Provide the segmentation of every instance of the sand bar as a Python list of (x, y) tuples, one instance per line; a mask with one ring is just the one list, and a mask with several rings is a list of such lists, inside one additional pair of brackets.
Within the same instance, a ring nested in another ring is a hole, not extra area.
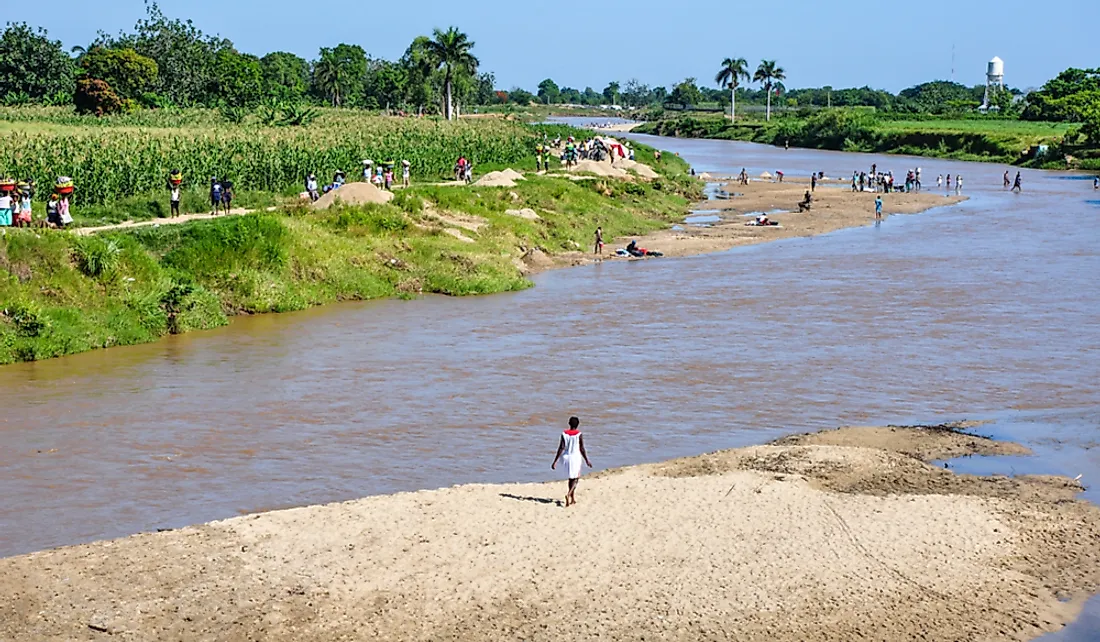
[[(648, 249), (659, 250), (667, 256), (688, 256), (727, 250), (734, 247), (788, 238), (814, 236), (852, 227), (871, 225), (875, 223), (874, 204), (876, 194), (868, 192), (854, 192), (834, 181), (829, 187), (820, 184), (813, 195), (811, 211), (798, 213), (798, 205), (809, 188), (808, 180), (787, 180), (782, 183), (754, 178), (748, 185), (726, 184), (721, 188), (732, 196), (727, 199), (715, 199), (698, 204), (696, 209), (717, 210), (720, 221), (703, 226), (681, 224), (678, 229), (665, 229), (638, 238), (638, 244)], [(886, 224), (891, 215), (914, 214), (938, 207), (952, 205), (966, 200), (965, 196), (946, 195), (941, 191), (926, 190), (921, 193), (900, 193), (882, 194)], [(752, 227), (744, 224), (762, 212), (781, 225), (776, 227)], [(618, 246), (625, 246), (629, 239), (618, 239)]]
[[(819, 640), (1025, 640), (1060, 627), (1077, 613), (1082, 598), (1100, 586), (1100, 508), (1074, 498), (1080, 485), (1058, 477), (986, 478), (958, 475), (918, 459), (963, 454), (1019, 454), (1023, 448), (941, 429), (848, 428), (702, 456), (606, 471), (582, 480), (576, 508), (557, 505), (565, 483), (476, 485), (400, 494), (247, 516), (187, 528), (71, 547), (0, 560), (0, 639), (71, 640), (754, 640), (813, 642)], [(590, 434), (592, 455), (599, 462), (596, 434)]]

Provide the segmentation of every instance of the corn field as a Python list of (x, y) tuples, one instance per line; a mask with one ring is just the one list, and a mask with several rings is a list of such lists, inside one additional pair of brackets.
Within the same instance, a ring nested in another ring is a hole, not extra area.
[[(57, 175), (71, 176), (76, 184), (78, 203), (103, 204), (122, 197), (147, 194), (164, 189), (169, 170), (182, 169), (186, 185), (204, 185), (211, 176), (228, 177), (239, 190), (283, 192), (301, 187), (307, 174), (313, 172), (324, 182), (339, 168), (351, 177), (359, 174), (362, 159), (409, 161), (415, 177), (435, 177), (449, 174), (458, 156), (465, 155), (475, 163), (513, 163), (531, 155), (536, 133), (525, 125), (493, 119), (447, 122), (439, 120), (383, 118), (350, 111), (327, 110), (309, 127), (262, 127), (255, 124), (166, 127), (136, 127), (129, 122), (115, 126), (56, 123), (9, 119), (8, 132), (0, 132), (0, 175), (37, 180), (39, 197), (45, 197)], [(4, 125), (4, 113), (0, 111), (0, 126)]]

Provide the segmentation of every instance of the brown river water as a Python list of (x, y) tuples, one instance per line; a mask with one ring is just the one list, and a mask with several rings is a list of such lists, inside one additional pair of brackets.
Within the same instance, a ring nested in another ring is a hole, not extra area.
[(781, 149), (727, 141), (681, 140), (634, 136), (688, 159), (698, 170), (728, 174), (782, 170), (792, 177), (820, 170), (837, 177), (877, 164), (898, 174), (919, 165), (926, 187), (941, 173), (962, 174), (970, 202), (913, 216), (892, 217), (880, 225), (691, 258), (609, 263), (545, 273), (528, 292), (480, 297), (340, 304), (301, 313), (240, 318), (226, 328), (135, 346), (0, 368), (0, 556), (278, 508), (461, 483), (556, 479), (549, 469), (558, 432), (570, 414), (581, 416), (594, 463), (607, 468), (765, 441), (781, 434), (851, 424), (936, 422), (966, 418), (994, 420), (983, 432), (1027, 442), (1040, 456), (967, 465), (1023, 470), (1100, 476), (1100, 198), (1088, 178), (1025, 170), (1022, 195), (1001, 189), (1002, 166), (906, 157)]

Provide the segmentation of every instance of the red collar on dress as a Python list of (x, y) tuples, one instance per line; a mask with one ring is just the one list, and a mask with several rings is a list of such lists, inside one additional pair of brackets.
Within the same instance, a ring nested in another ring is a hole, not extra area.
[(579, 430), (566, 430), (565, 429), (564, 434), (571, 436), (575, 436), (581, 433)]

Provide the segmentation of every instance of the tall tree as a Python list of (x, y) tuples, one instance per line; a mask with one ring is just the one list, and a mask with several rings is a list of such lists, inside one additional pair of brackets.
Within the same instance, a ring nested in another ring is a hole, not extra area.
[(217, 96), (211, 94), (212, 76), (217, 52), (233, 45), (228, 40), (206, 35), (195, 27), (191, 21), (166, 18), (153, 1), (148, 5), (146, 18), (136, 23), (134, 33), (113, 37), (102, 35), (92, 45), (108, 48), (132, 48), (138, 53), (154, 60), (158, 67), (158, 76), (153, 91), (178, 104), (203, 104), (212, 105), (217, 102)]
[(33, 30), (24, 23), (8, 24), (0, 37), (0, 95), (24, 95), (31, 100), (51, 100), (58, 94), (72, 95), (74, 88), (74, 67), (70, 56), (64, 51), (60, 42), (50, 40), (43, 29)]
[(232, 49), (223, 49), (216, 54), (211, 76), (212, 84), (210, 91), (211, 95), (216, 96), (217, 103), (235, 107), (253, 107), (261, 101), (264, 91), (262, 66), (259, 59), (251, 55), (241, 54)]
[(357, 103), (362, 93), (367, 70), (367, 59), (365, 51), (359, 46), (342, 43), (333, 48), (321, 48), (320, 57), (314, 67), (314, 84), (320, 95), (331, 102), (333, 106), (351, 105)]
[(272, 52), (261, 58), (260, 63), (264, 86), (264, 93), (271, 98), (296, 101), (301, 99), (305, 94), (308, 88), (309, 78), (309, 64), (302, 58), (289, 52)]
[(728, 58), (722, 61), (722, 66), (715, 78), (715, 82), (720, 86), (725, 86), (730, 90), (731, 108), (731, 121), (735, 121), (736, 117), (736, 91), (742, 79), (746, 81), (750, 79), (750, 75), (748, 71), (748, 64), (745, 58)]
[(620, 88), (620, 84), (616, 81), (611, 81), (603, 91), (603, 95), (610, 103), (613, 106), (617, 106)]
[(123, 100), (136, 100), (153, 87), (158, 75), (158, 67), (154, 60), (136, 53), (133, 49), (110, 49), (95, 47), (81, 56), (80, 61), (85, 77), (105, 81)]
[(436, 69), (428, 44), (431, 40), (425, 36), (418, 36), (413, 41), (399, 61), (400, 65), (405, 69), (407, 76), (406, 101), (411, 105), (416, 105), (422, 113), (426, 105), (434, 103), (432, 77)]
[(470, 75), (475, 75), (480, 61), (470, 53), (475, 43), (469, 40), (467, 35), (452, 26), (445, 32), (437, 28), (433, 31), (433, 39), (426, 42), (425, 45), (437, 69), (442, 68), (444, 72), (445, 116), (450, 121), (453, 117), (453, 83), (456, 72), (464, 72)]
[(540, 82), (538, 86), (538, 96), (545, 104), (553, 104), (559, 102), (561, 94), (559, 87), (552, 79), (548, 78)]
[(689, 77), (674, 87), (669, 99), (672, 103), (681, 105), (685, 111), (692, 106), (702, 102), (703, 96), (696, 83), (696, 78)]
[(776, 86), (777, 82), (781, 81), (785, 79), (785, 72), (783, 68), (777, 66), (776, 61), (772, 60), (762, 60), (753, 76), (753, 81), (761, 83), (766, 93), (767, 97), (766, 120), (770, 121), (772, 89)]

